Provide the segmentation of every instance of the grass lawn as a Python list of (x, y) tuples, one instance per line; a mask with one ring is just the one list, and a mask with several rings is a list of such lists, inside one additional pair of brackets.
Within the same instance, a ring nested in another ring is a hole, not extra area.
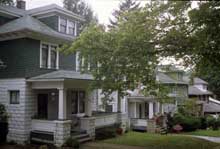
[(207, 141), (195, 138), (187, 137), (188, 136), (174, 135), (162, 135), (156, 134), (142, 133), (134, 132), (130, 132), (122, 136), (115, 138), (102, 141), (102, 143), (118, 144), (123, 145), (139, 146), (146, 147), (146, 149), (212, 149), (218, 147), (216, 146), (220, 146), (220, 144), (214, 143)]
[(187, 134), (201, 136), (205, 136), (216, 137), (220, 137), (220, 130), (212, 131), (214, 130), (198, 130), (196, 131), (187, 133)]

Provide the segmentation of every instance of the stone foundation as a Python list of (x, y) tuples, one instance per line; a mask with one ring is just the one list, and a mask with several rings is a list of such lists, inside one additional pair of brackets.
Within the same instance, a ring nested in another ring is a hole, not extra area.
[(95, 139), (95, 118), (93, 117), (84, 117), (80, 119), (80, 129), (82, 130), (86, 130), (86, 131), (90, 136), (91, 138)]
[(154, 120), (148, 120), (147, 132), (152, 133), (156, 133), (156, 121)]
[(56, 123), (56, 127), (54, 135), (55, 145), (59, 147), (63, 145), (67, 139), (71, 136), (71, 120), (62, 121), (56, 120), (58, 121), (53, 121)]

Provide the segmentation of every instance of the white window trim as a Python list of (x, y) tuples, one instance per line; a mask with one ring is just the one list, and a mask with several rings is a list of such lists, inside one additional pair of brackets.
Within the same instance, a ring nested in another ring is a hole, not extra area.
[(57, 50), (59, 46), (57, 45), (59, 44), (54, 44), (46, 42), (42, 42), (41, 40), (40, 45), (40, 68), (46, 68), (42, 66), (42, 46), (43, 44), (48, 45), (49, 50), (48, 53), (48, 61), (47, 59), (48, 63), (47, 69), (53, 69), (55, 68), (51, 68), (51, 46), (56, 46), (57, 47), (56, 52), (56, 57), (57, 55), (56, 62), (56, 68), (54, 69), (59, 69), (59, 50)]
[(75, 25), (74, 28), (75, 26), (74, 30), (74, 34), (72, 35), (77, 36), (77, 22), (76, 21), (72, 21), (64, 17), (63, 18), (59, 16), (58, 19), (58, 31), (61, 32), (60, 23), (61, 23), (61, 19), (66, 19), (67, 21), (67, 23), (66, 34), (70, 35), (69, 32), (69, 30), (70, 22), (74, 22)]
[[(12, 89), (13, 90), (8, 90), (8, 98), (9, 96), (8, 100), (9, 98), (8, 103), (10, 105), (15, 105), (13, 106), (20, 105), (20, 90)], [(18, 92), (19, 93), (18, 102), (19, 103), (11, 103), (11, 92)]]

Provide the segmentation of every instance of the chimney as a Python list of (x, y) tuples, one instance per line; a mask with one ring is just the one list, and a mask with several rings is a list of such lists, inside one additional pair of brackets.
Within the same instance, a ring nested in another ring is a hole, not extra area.
[(17, 6), (16, 4), (17, 8), (25, 10), (26, 8), (26, 2), (23, 0), (17, 0)]

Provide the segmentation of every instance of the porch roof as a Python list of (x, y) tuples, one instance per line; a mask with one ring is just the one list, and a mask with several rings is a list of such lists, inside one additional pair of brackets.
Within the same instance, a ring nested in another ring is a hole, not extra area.
[(201, 90), (198, 88), (194, 86), (189, 86), (188, 90), (188, 94), (191, 95), (197, 95), (195, 96), (200, 95), (212, 95), (212, 92), (208, 91), (209, 90), (205, 91), (206, 90)]
[(127, 99), (131, 101), (140, 102), (146, 102), (146, 101), (150, 102), (154, 102), (155, 100), (155, 98), (153, 97), (137, 96), (128, 96)]
[(72, 71), (66, 70), (58, 70), (56, 71), (55, 71), (41, 75), (33, 77), (28, 79), (27, 81), (32, 82), (42, 81), (46, 81), (61, 80), (61, 81), (67, 79), (85, 80), (93, 80), (93, 79), (92, 75), (88, 74), (82, 74), (79, 72)]
[(209, 103), (205, 103), (204, 106), (204, 112), (207, 113), (220, 113), (220, 104), (215, 103), (210, 101)]

